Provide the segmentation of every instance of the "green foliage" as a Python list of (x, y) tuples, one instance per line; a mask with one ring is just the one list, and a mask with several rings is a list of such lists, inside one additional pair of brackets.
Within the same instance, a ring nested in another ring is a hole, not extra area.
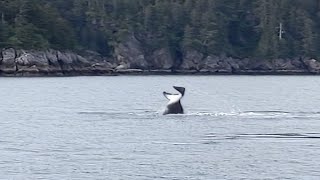
[[(114, 47), (119, 43), (126, 40), (128, 36), (135, 35), (143, 45), (146, 53), (151, 53), (158, 48), (168, 48), (177, 59), (188, 49), (194, 49), (206, 55), (214, 55), (225, 54), (240, 57), (262, 57), (271, 58), (301, 56), (311, 56), (316, 57), (320, 55), (319, 43), (320, 21), (320, 0), (186, 0), (60, 0), (2, 0), (0, 4), (0, 48), (9, 46), (30, 49), (44, 49), (48, 48), (78, 50), (87, 49), (97, 51), (104, 55), (112, 55)], [(279, 39), (279, 26), (282, 22), (284, 30), (283, 39)]]

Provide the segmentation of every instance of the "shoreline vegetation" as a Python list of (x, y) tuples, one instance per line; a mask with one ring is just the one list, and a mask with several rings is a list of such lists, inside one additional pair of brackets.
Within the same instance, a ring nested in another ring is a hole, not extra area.
[(230, 0), (226, 1), (218, 0), (89, 0), (70, 0), (66, 1), (58, 0), (11, 0), (9, 1), (0, 1), (0, 76), (65, 76), (88, 75), (102, 75), (195, 74), (219, 75), (224, 74), (239, 75), (243, 74), (262, 75), (287, 75), (291, 74), (300, 75), (320, 75), (320, 1), (316, 0)]

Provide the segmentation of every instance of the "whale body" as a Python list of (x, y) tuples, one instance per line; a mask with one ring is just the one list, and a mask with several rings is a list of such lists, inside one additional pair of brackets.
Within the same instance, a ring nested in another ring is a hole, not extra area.
[(163, 92), (163, 94), (169, 101), (163, 114), (163, 115), (170, 114), (183, 114), (184, 112), (183, 108), (180, 101), (182, 97), (183, 97), (185, 92), (185, 88), (184, 87), (180, 87), (174, 86), (172, 87), (178, 91), (178, 94), (172, 94), (167, 92)]

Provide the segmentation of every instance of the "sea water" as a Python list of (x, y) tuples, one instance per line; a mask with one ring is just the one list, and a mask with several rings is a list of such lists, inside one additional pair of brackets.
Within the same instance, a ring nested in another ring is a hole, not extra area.
[[(128, 179), (132, 180), (149, 179), (185, 179), (192, 180), (227, 179), (319, 179), (320, 175), (320, 78), (316, 76), (117, 76), (115, 77), (70, 77), (48, 78), (0, 78), (0, 179)], [(186, 92), (182, 104), (186, 113), (182, 115), (161, 115), (168, 101), (161, 92), (165, 91), (175, 93), (173, 85), (186, 87)]]

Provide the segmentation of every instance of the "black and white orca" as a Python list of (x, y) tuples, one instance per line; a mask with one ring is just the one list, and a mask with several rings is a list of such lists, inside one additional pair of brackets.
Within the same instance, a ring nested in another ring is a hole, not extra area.
[(184, 87), (180, 87), (174, 86), (172, 87), (178, 91), (178, 94), (173, 94), (165, 92), (163, 92), (164, 95), (169, 101), (163, 114), (163, 115), (170, 114), (183, 114), (184, 112), (183, 108), (180, 101), (182, 97), (183, 97), (185, 92), (185, 88)]

